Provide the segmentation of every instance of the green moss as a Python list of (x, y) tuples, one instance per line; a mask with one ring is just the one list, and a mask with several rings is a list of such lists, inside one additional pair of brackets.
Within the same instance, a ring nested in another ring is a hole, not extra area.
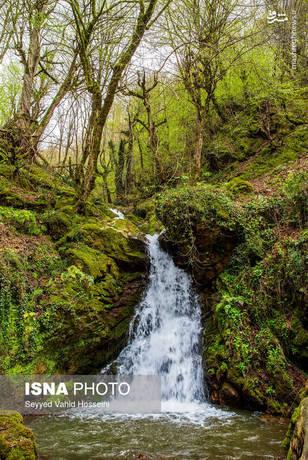
[(0, 458), (8, 460), (35, 460), (37, 457), (36, 447), (32, 431), (23, 424), (23, 418), (19, 413), (12, 411), (0, 411)]
[(18, 231), (26, 233), (32, 235), (37, 235), (41, 234), (44, 228), (39, 224), (37, 220), (37, 215), (33, 211), (16, 209), (11, 207), (6, 207), (0, 206), (0, 222), (9, 224), (15, 227)]
[(134, 217), (136, 220), (136, 216), (139, 218), (138, 225), (144, 233), (151, 234), (158, 233), (162, 231), (163, 227), (161, 223), (158, 219), (156, 215), (155, 196), (142, 201), (140, 201), (135, 205), (134, 210)]
[(157, 197), (156, 210), (158, 217), (166, 227), (167, 237), (172, 241), (183, 240), (186, 238), (190, 239), (193, 238), (192, 233), (196, 224), (204, 224), (210, 227), (214, 226), (232, 230), (236, 227), (237, 221), (236, 210), (229, 194), (217, 188), (210, 186), (201, 185), (193, 187), (183, 187), (160, 194)]
[(231, 191), (235, 194), (244, 193), (249, 193), (253, 191), (253, 187), (251, 183), (238, 177), (234, 178), (226, 184), (226, 188)]
[(300, 455), (304, 456), (307, 449), (305, 438), (305, 430), (307, 423), (308, 406), (307, 391), (307, 384), (306, 387), (302, 390), (301, 395), (301, 401), (299, 405), (294, 410), (291, 417), (286, 435), (283, 441), (282, 446), (288, 451), (287, 455), (287, 459), (291, 460), (298, 457)]
[(247, 165), (242, 174), (243, 179), (252, 179), (273, 171), (277, 170), (288, 163), (294, 162), (295, 160), (307, 150), (307, 131), (305, 126), (299, 126), (285, 135), (281, 146), (276, 147), (270, 144), (263, 148), (261, 152), (252, 159)]
[(44, 223), (47, 227), (48, 232), (52, 237), (52, 238), (56, 240), (62, 237), (66, 233), (67, 233), (72, 226), (74, 222), (74, 215), (69, 206), (69, 210), (65, 209), (55, 210), (50, 210), (43, 214), (42, 218)]
[(146, 260), (146, 256), (144, 252), (142, 252), (143, 246), (137, 239), (128, 238), (123, 229), (119, 229), (112, 226), (106, 226), (98, 222), (94, 221), (89, 223), (77, 225), (63, 238), (59, 241), (59, 245), (67, 247), (72, 243), (82, 243), (104, 253), (106, 255), (120, 262), (127, 263), (134, 263), (139, 259), (141, 264)]
[(21, 174), (20, 181), (22, 181), (25, 186), (29, 185), (34, 186), (36, 190), (40, 189), (45, 190), (51, 190), (56, 193), (60, 195), (65, 195), (74, 196), (75, 194), (74, 189), (64, 184), (63, 180), (62, 180), (54, 174), (54, 172), (42, 167), (34, 165), (31, 165), (26, 168), (22, 169)]
[(105, 254), (97, 250), (93, 249), (86, 245), (81, 243), (75, 246), (71, 247), (65, 253), (69, 255), (73, 262), (92, 276), (96, 278), (109, 274), (116, 278), (120, 277), (119, 276), (119, 271), (113, 259), (109, 257)]

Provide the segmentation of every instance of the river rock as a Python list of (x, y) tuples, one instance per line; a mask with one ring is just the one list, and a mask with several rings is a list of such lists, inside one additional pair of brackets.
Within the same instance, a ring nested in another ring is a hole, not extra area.
[(220, 403), (225, 404), (238, 404), (240, 400), (240, 396), (238, 392), (234, 387), (234, 386), (227, 382), (224, 382), (221, 389), (220, 394)]
[(21, 460), (34, 460), (38, 458), (37, 455), (36, 446), (33, 433), (29, 428), (24, 425), (23, 418), (18, 412), (12, 411), (2, 411), (0, 413), (0, 456), (1, 460), (12, 460), (16, 459)]
[(295, 422), (293, 434), (291, 439), (288, 453), (287, 460), (308, 460), (308, 396), (301, 401), (299, 406), (296, 410), (292, 418), (291, 424)]

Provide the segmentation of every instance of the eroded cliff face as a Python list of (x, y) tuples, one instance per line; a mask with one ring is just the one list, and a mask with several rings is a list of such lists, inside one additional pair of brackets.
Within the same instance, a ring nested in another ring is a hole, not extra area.
[(307, 367), (307, 312), (305, 308), (305, 252), (307, 248), (307, 234), (304, 230), (303, 196), (306, 192), (305, 180), (290, 177), (289, 189), (281, 188), (277, 194), (269, 197), (259, 196), (245, 196), (242, 200), (222, 187), (204, 185), (181, 188), (160, 195), (157, 200), (157, 214), (166, 229), (161, 238), (163, 244), (174, 256), (176, 263), (191, 271), (203, 304), (204, 330), (203, 345), (206, 376), (212, 400), (217, 403), (234, 405), (252, 409), (259, 409), (275, 414), (290, 415), (292, 405), (305, 381), (304, 371)]
[(215, 281), (228, 264), (233, 251), (237, 243), (238, 237), (232, 230), (226, 229), (223, 231), (218, 227), (210, 229), (208, 225), (203, 223), (196, 223), (193, 230), (194, 238), (193, 248), (189, 240), (181, 242), (180, 244), (169, 239), (168, 232), (163, 233), (160, 239), (162, 245), (167, 251), (171, 253), (177, 265), (192, 272), (194, 279), (203, 289), (208, 288), (210, 289)]

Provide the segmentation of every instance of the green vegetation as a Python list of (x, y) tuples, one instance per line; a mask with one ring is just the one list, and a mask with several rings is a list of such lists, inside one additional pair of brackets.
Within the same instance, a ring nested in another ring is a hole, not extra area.
[[(146, 257), (141, 233), (135, 225), (125, 220), (119, 224), (111, 213), (111, 218), (103, 203), (89, 206), (90, 215), (86, 218), (77, 214), (73, 206), (67, 204), (71, 195), (71, 189), (51, 180), (45, 180), (45, 172), (33, 167), (31, 171), (32, 183), (39, 184), (38, 191), (30, 190), (26, 172), (23, 186), (10, 180), (16, 199), (28, 196), (30, 208), (38, 201), (41, 205), (34, 210), (26, 208), (26, 204), (20, 209), (7, 206), (0, 206), (0, 229), (4, 244), (0, 254), (0, 346), (1, 360), (0, 369), (2, 373), (47, 373), (69, 370), (73, 372), (95, 370), (114, 355), (125, 339), (129, 320), (143, 285), (143, 274), (146, 270)], [(49, 203), (43, 206), (41, 197), (49, 193)], [(121, 306), (112, 313), (113, 304)]]
[[(305, 269), (307, 246), (307, 97), (304, 49), (306, 5), (299, 2), (296, 19), (297, 51), (292, 54), (291, 43), (293, 8), (285, 5), (286, 20), (270, 25), (265, 4), (222, 0), (159, 0), (110, 2), (71, 0), (48, 7), (48, 1), (28, 1), (26, 10), (22, 0), (1, 2), (0, 47), (1, 74), (0, 97), (0, 373), (92, 373), (111, 360), (125, 344), (130, 320), (146, 282), (148, 263), (144, 233), (162, 232), (161, 244), (173, 254), (175, 262), (191, 272), (202, 303), (204, 323), (204, 364), (212, 400), (289, 416), (299, 401), (299, 392), (307, 373), (307, 299)], [(7, 448), (6, 430), (0, 432), (0, 458), (34, 458)], [(142, 68), (132, 60), (139, 46), (154, 58)], [(125, 215), (116, 215), (111, 208), (119, 208)], [(143, 35), (151, 37), (144, 46)], [(160, 57), (156, 53), (164, 42)]]
[(209, 382), (216, 400), (224, 401), (224, 386), (226, 382), (237, 391), (237, 404), (241, 399), (247, 407), (258, 407), (274, 413), (288, 414), (304, 380), (304, 375), (299, 369), (306, 370), (308, 334), (305, 328), (305, 255), (307, 251), (307, 232), (304, 228), (307, 212), (307, 173), (289, 174), (282, 187), (272, 196), (247, 197), (245, 188), (238, 197), (239, 190), (233, 191), (234, 199), (230, 194), (229, 182), (219, 188), (212, 186), (185, 187), (159, 195), (157, 199), (157, 212), (166, 227), (164, 239), (172, 247), (178, 263), (191, 268), (199, 286), (208, 288), (204, 296), (210, 296), (205, 305), (206, 320), (204, 338), (204, 354)]
[(3, 222), (3, 223), (13, 225), (18, 230), (31, 235), (38, 235), (42, 233), (42, 230), (39, 225), (36, 218), (36, 214), (32, 211), (28, 210), (22, 210), (16, 209), (9, 207), (4, 207), (0, 206), (0, 223)]
[(22, 416), (18, 413), (13, 411), (0, 411), (0, 458), (11, 460), (37, 460), (37, 452), (33, 434), (31, 430), (24, 425)]

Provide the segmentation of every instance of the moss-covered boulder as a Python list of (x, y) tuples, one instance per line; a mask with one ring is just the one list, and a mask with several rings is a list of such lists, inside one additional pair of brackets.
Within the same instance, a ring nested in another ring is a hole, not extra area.
[(36, 373), (61, 371), (78, 372), (94, 372), (115, 356), (125, 343), (134, 309), (145, 286), (148, 260), (145, 243), (136, 235), (127, 236), (122, 232), (97, 222), (77, 226), (76, 237), (69, 236), (61, 241), (59, 248), (45, 236), (29, 236), (22, 233), (14, 233), (14, 228), (6, 226), (6, 232), (0, 232), (0, 239), (5, 239), (8, 249), (0, 253), (0, 335), (1, 371)]
[(140, 233), (137, 229), (135, 235), (129, 232), (125, 232), (125, 229), (120, 229), (97, 220), (93, 220), (89, 222), (77, 225), (59, 241), (58, 245), (63, 252), (72, 245), (86, 245), (95, 250), (100, 252), (109, 257), (113, 258), (120, 265), (129, 271), (139, 270), (143, 270), (147, 258), (146, 256), (144, 242)]
[(214, 187), (201, 185), (194, 187), (183, 187), (157, 196), (157, 215), (166, 228), (161, 238), (162, 245), (172, 253), (177, 264), (192, 270), (194, 277), (200, 284), (210, 286), (227, 265), (237, 241), (238, 211), (232, 202), (231, 197), (228, 193)]
[(146, 233), (151, 234), (158, 233), (162, 231), (163, 227), (161, 223), (158, 219), (156, 213), (155, 201), (155, 197), (151, 197), (144, 200), (139, 201), (135, 204), (134, 209), (134, 215), (141, 220), (140, 225), (141, 229)]
[(289, 448), (287, 456), (287, 460), (306, 460), (308, 457), (308, 397), (305, 397), (298, 406), (293, 413), (291, 419), (288, 431), (286, 440), (284, 442), (285, 446), (287, 444)]
[(37, 452), (33, 433), (29, 428), (24, 425), (22, 416), (18, 412), (12, 411), (0, 411), (0, 456), (1, 460), (33, 460), (37, 459)]
[(244, 180), (239, 177), (235, 177), (228, 182), (226, 184), (226, 188), (230, 190), (234, 193), (236, 194), (241, 193), (249, 193), (253, 191), (253, 185), (248, 181)]

